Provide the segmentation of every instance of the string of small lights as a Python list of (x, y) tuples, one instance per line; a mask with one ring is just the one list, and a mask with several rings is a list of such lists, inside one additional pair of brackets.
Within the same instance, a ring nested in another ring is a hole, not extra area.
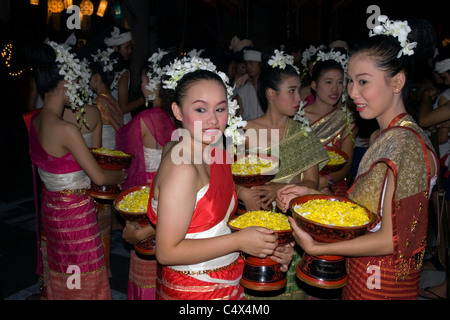
[(16, 77), (21, 75), (25, 70), (26, 69), (21, 69), (17, 71), (13, 71), (14, 69), (11, 63), (12, 57), (12, 48), (13, 48), (12, 44), (5, 44), (1, 52), (1, 56), (4, 60), (5, 66), (6, 66), (8, 70), (8, 74), (13, 77)]

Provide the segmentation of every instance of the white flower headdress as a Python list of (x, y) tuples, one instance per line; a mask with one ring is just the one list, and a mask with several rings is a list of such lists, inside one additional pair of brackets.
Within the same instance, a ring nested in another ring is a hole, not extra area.
[(284, 52), (276, 49), (277, 50), (274, 50), (275, 55), (273, 55), (270, 60), (269, 58), (268, 64), (274, 68), (276, 67), (280, 68), (284, 70), (286, 66), (287, 65), (291, 65), (295, 69), (298, 74), (300, 73), (298, 68), (294, 65), (294, 58), (292, 55), (284, 54)]
[(297, 112), (294, 116), (293, 119), (298, 121), (302, 123), (302, 126), (301, 131), (302, 129), (304, 135), (307, 136), (309, 131), (310, 133), (312, 130), (310, 127), (310, 123), (309, 119), (305, 116), (305, 110), (306, 102), (301, 101)]
[(398, 53), (397, 58), (399, 58), (403, 55), (413, 55), (414, 51), (413, 49), (417, 46), (417, 42), (411, 42), (406, 38), (411, 31), (407, 21), (393, 21), (389, 19), (386, 15), (380, 15), (377, 20), (380, 22), (380, 25), (376, 26), (369, 32), (369, 36), (382, 35), (387, 35), (395, 37), (399, 42), (402, 48)]
[(229, 79), (225, 73), (217, 70), (215, 65), (209, 59), (200, 57), (202, 50), (198, 51), (194, 49), (181, 59), (176, 59), (169, 65), (165, 67), (163, 71), (164, 75), (170, 78), (162, 80), (163, 88), (175, 90), (180, 79), (187, 74), (199, 70), (207, 70), (215, 73), (220, 76), (227, 89), (228, 113), (228, 125), (224, 132), (225, 136), (233, 139), (234, 151), (236, 151), (236, 145), (239, 145), (245, 142), (245, 136), (238, 131), (238, 129), (246, 126), (246, 121), (242, 120), (242, 116), (237, 116), (236, 112), (239, 107), (237, 101), (232, 99), (233, 95), (233, 89), (229, 84)]
[(149, 90), (149, 94), (146, 98), (146, 104), (147, 106), (147, 101), (151, 101), (156, 99), (156, 94), (157, 94), (163, 73), (163, 71), (160, 66), (161, 59), (165, 56), (168, 52), (158, 49), (158, 52), (156, 52), (148, 59), (149, 65), (149, 70), (147, 73), (148, 80), (148, 84), (146, 85), (146, 89)]
[(342, 53), (339, 51), (334, 51), (332, 48), (330, 51), (326, 52), (320, 49), (317, 53), (317, 58), (315, 62), (320, 61), (333, 60), (339, 63), (342, 67), (344, 71), (345, 74), (348, 68), (348, 57), (346, 54)]
[(89, 87), (90, 75), (88, 69), (86, 60), (81, 61), (72, 54), (67, 46), (57, 44), (56, 42), (50, 41), (46, 43), (53, 48), (56, 54), (56, 60), (59, 70), (59, 74), (63, 76), (66, 82), (65, 87), (67, 88), (66, 93), (70, 100), (72, 110), (79, 110), (79, 115), (77, 115), (77, 120), (82, 119), (83, 124), (89, 127), (84, 116), (84, 104), (90, 100), (92, 93)]
[(316, 47), (312, 45), (311, 44), (309, 48), (304, 50), (302, 54), (302, 58), (301, 63), (303, 66), (303, 67), (307, 69), (308, 67), (308, 63), (316, 53), (320, 50), (325, 48), (324, 44), (317, 47)]
[(103, 51), (99, 49), (98, 49), (96, 54), (91, 54), (92, 57), (94, 62), (96, 62), (101, 63), (103, 68), (103, 72), (110, 72), (114, 70), (114, 65), (119, 60), (115, 59), (110, 60), (110, 56), (114, 51), (114, 49), (110, 48), (108, 48)]

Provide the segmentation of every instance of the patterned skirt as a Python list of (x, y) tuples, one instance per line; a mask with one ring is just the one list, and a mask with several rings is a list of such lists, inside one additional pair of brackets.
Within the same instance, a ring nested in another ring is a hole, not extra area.
[(88, 195), (82, 192), (74, 192), (69, 190), (60, 192), (45, 192), (42, 203), (42, 226), (46, 236), (46, 255), (48, 265), (47, 292), (48, 299), (65, 300), (104, 300), (111, 299), (111, 292), (106, 270), (101, 238), (97, 221), (94, 202)]

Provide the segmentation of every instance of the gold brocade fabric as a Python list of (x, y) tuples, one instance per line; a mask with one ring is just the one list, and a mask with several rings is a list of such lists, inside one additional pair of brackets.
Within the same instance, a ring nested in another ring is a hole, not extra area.
[(320, 140), (323, 145), (327, 145), (331, 143), (333, 145), (339, 145), (339, 142), (344, 140), (355, 127), (355, 121), (351, 114), (349, 114), (348, 125), (347, 122), (347, 117), (346, 113), (339, 108), (337, 108), (324, 116), (315, 122), (310, 126)]
[[(320, 141), (313, 132), (308, 132), (306, 136), (301, 128), (302, 124), (299, 122), (288, 118), (288, 120), (285, 131), (279, 146), (279, 154), (280, 162), (278, 172), (275, 177), (271, 182), (284, 183), (288, 183), (292, 181), (292, 179), (301, 174), (308, 169), (315, 165), (319, 165), (319, 170), (323, 168), (329, 160), (329, 158)], [(260, 150), (271, 154), (271, 146), (265, 150)]]
[(393, 255), (378, 257), (380, 261), (392, 261), (391, 265), (395, 268), (396, 279), (406, 279), (410, 271), (420, 268), (421, 262), (420, 256), (426, 245), (427, 218), (430, 177), (430, 169), (429, 165), (432, 160), (427, 158), (426, 148), (434, 151), (432, 144), (421, 129), (410, 116), (406, 115), (381, 133), (367, 151), (361, 161), (356, 179), (347, 196), (352, 200), (380, 216), (382, 201), (382, 194), (389, 169), (393, 171), (395, 182), (395, 187), (392, 210), (392, 220), (394, 251)]

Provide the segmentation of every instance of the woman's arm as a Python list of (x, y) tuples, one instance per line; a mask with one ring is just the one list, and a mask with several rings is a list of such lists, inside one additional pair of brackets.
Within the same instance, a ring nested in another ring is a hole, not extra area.
[[(347, 162), (340, 170), (333, 172), (329, 173), (329, 175), (332, 179), (333, 183), (339, 181), (347, 177), (348, 173), (350, 172), (352, 161), (354, 150), (354, 142), (348, 135), (347, 138), (343, 141), (342, 146), (340, 150), (347, 154), (348, 158)], [(329, 183), (329, 180), (327, 176), (320, 176), (319, 185), (318, 189), (321, 190), (328, 187)]]
[(129, 72), (124, 72), (118, 82), (118, 100), (122, 113), (125, 114), (135, 110), (141, 106), (145, 104), (145, 100), (143, 96), (133, 101), (129, 102), (128, 87), (129, 76)]
[(431, 106), (432, 102), (429, 95), (429, 91), (426, 91), (420, 105), (419, 114), (419, 125), (427, 128), (438, 124), (446, 121), (450, 119), (450, 100), (442, 101), (444, 100), (438, 101), (439, 107), (433, 110)]

